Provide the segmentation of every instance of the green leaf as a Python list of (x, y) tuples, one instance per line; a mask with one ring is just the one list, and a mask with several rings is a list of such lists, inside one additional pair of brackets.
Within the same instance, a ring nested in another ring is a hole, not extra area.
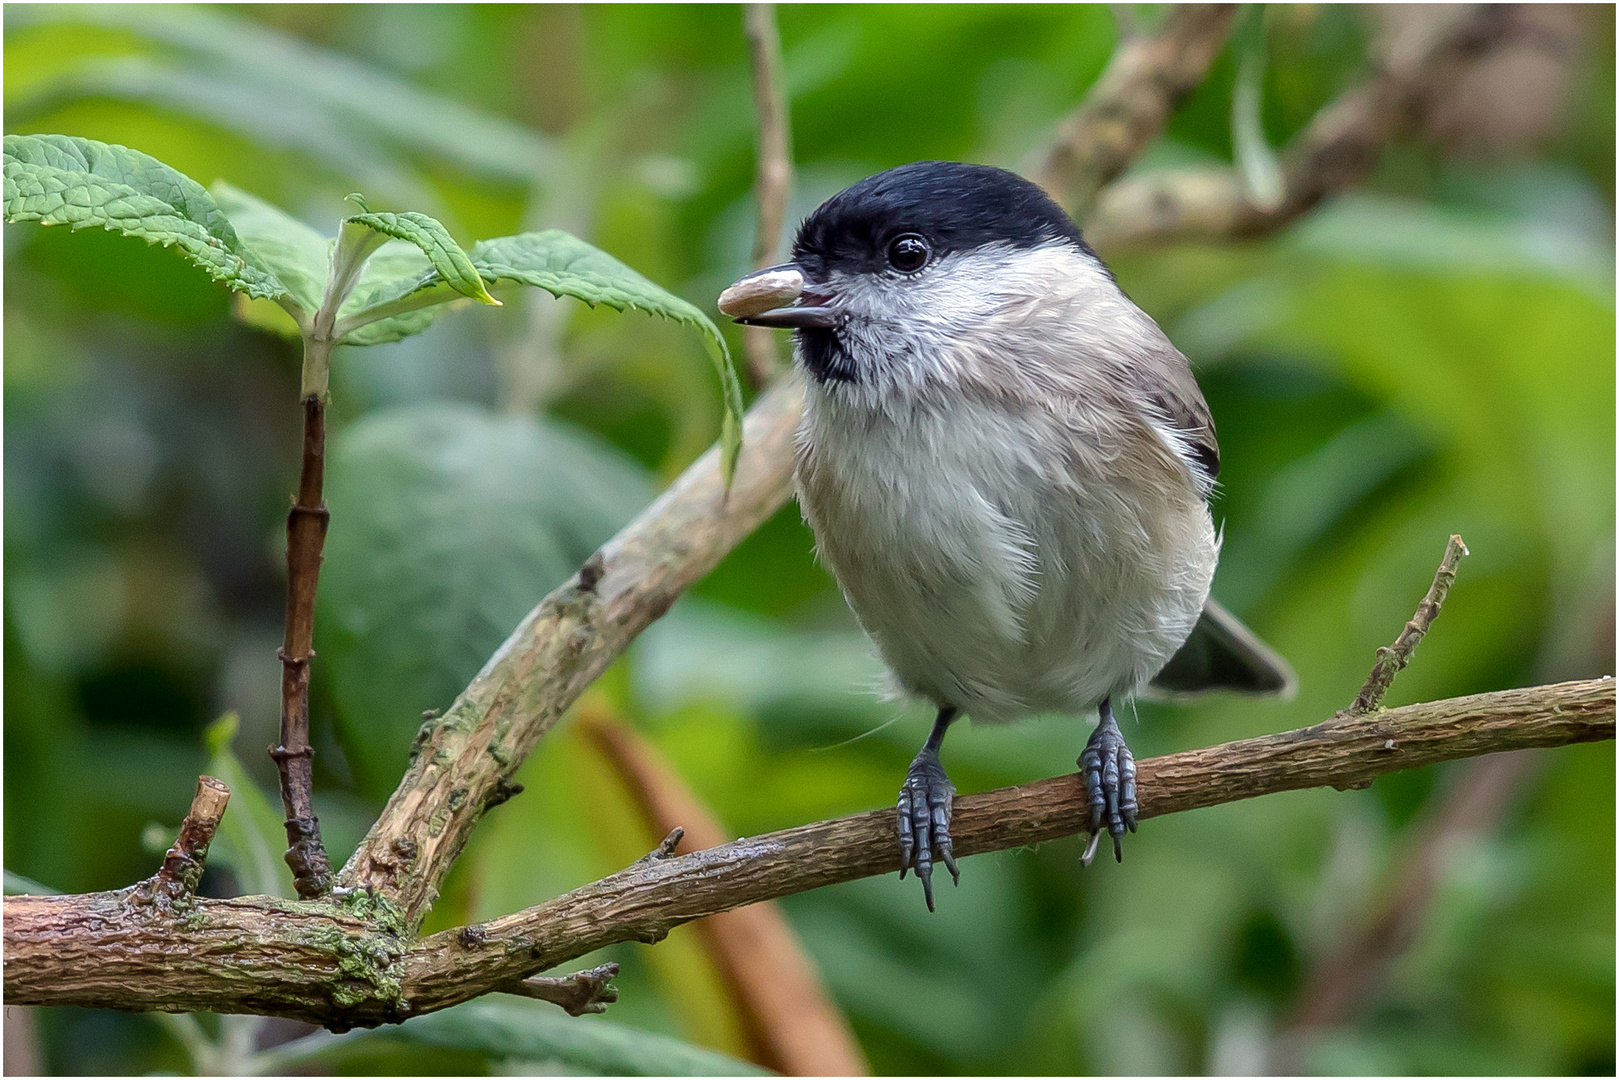
[(423, 89), (339, 50), (321, 48), (297, 36), (220, 9), (151, 6), (130, 9), (118, 4), (26, 4), (7, 7), (7, 37), (19, 30), (62, 27), (78, 41), (104, 43), (110, 32), (138, 43), (152, 56), (108, 57), (93, 43), (87, 61), (40, 87), (29, 87), (38, 102), (7, 100), (8, 109), (32, 105), (35, 113), (86, 98), (132, 102), (203, 118), (258, 145), (294, 150), (405, 205), (425, 205), (434, 192), (420, 180), (418, 160), (445, 161), (476, 176), (527, 186), (550, 177), (558, 153), (546, 136), (517, 122)]
[(426, 255), (439, 278), (457, 292), (485, 304), (499, 306), (500, 302), (490, 295), (473, 263), (440, 222), (428, 215), (417, 212), (392, 213), (386, 212), (366, 212), (347, 219), (345, 224), (363, 225), (387, 236), (414, 244)]
[(224, 181), (216, 181), (210, 188), (211, 194), (234, 228), (241, 243), (257, 264), (270, 271), (284, 287), (288, 298), (310, 317), (319, 309), (331, 264), (331, 239), (273, 205)]
[[(470, 261), (477, 273), (494, 288), (519, 284), (540, 288), (560, 297), (573, 297), (593, 306), (601, 304), (620, 311), (633, 308), (699, 329), (721, 382), (725, 408), (720, 441), (726, 479), (733, 475), (741, 443), (743, 406), (740, 383), (723, 339), (710, 319), (697, 307), (665, 290), (610, 255), (564, 231), (548, 230), (481, 241), (472, 246)], [(433, 306), (453, 297), (445, 283), (434, 280), (433, 269), (404, 258), (388, 275), (370, 266), (345, 307), (339, 329), (344, 344), (376, 344), (396, 340), (422, 329), (438, 315)]]
[(410, 242), (391, 240), (371, 255), (353, 289), (340, 309), (340, 322), (358, 313), (386, 305), (398, 305), (407, 298), (410, 304), (421, 305), (342, 334), (341, 342), (348, 345), (383, 344), (403, 339), (424, 330), (442, 314), (447, 304), (460, 298), (457, 293), (440, 280), (432, 264), (421, 249)]
[(5, 895), (59, 895), (60, 891), (20, 874), (5, 868), (3, 872), (3, 890)]
[(504, 1064), (503, 1072), (633, 1076), (770, 1075), (756, 1066), (668, 1037), (592, 1017), (570, 1018), (553, 1005), (532, 1001), (478, 1000), (406, 1021), (397, 1027), (356, 1033), (339, 1038), (317, 1037), (287, 1045), (262, 1055), (254, 1064), (261, 1072), (317, 1063), (359, 1072), (365, 1062), (377, 1057), (395, 1058), (400, 1044), (469, 1051), (492, 1063)]
[(281, 812), (248, 775), (230, 748), (240, 723), (236, 713), (227, 713), (208, 727), (206, 735), (210, 754), (208, 772), (230, 787), (231, 799), (209, 852), (209, 860), (231, 868), (245, 894), (296, 898), (291, 872), (281, 856), (286, 844)]
[(721, 382), (725, 410), (721, 434), (722, 460), (727, 483), (733, 475), (741, 443), (742, 398), (740, 384), (725, 344), (713, 322), (695, 306), (656, 285), (613, 257), (564, 231), (546, 230), (478, 242), (471, 255), (480, 273), (497, 284), (510, 281), (541, 288), (559, 296), (573, 296), (594, 306), (597, 302), (621, 311), (630, 307), (692, 326), (701, 332)]
[(317, 646), (336, 701), (341, 735), (363, 792), (386, 797), (403, 771), (423, 710), (448, 706), (531, 607), (566, 578), (650, 498), (651, 487), (641, 469), (584, 432), (527, 417), (501, 417), (467, 405), (434, 404), (371, 413), (336, 436), (329, 447), (327, 500), (334, 516), (319, 596)]
[(7, 222), (34, 221), (47, 225), (68, 224), (73, 230), (95, 226), (179, 249), (187, 259), (233, 289), (257, 298), (275, 298), (288, 292), (275, 276), (251, 262), (226, 214), (199, 183), (149, 156), (122, 146), (62, 135), (6, 135), (4, 139), (4, 212)]

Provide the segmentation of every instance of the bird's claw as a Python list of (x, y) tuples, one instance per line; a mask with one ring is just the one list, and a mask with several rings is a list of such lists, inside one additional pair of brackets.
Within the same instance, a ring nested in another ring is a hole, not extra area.
[(1122, 838), (1126, 831), (1135, 832), (1137, 827), (1136, 769), (1134, 759), (1109, 711), (1105, 711), (1078, 762), (1086, 783), (1092, 828), (1090, 841), (1082, 857), (1082, 863), (1088, 866), (1096, 854), (1103, 825), (1112, 838), (1116, 859), (1122, 862)]
[(901, 854), (901, 880), (913, 868), (923, 885), (925, 899), (929, 910), (935, 910), (931, 881), (935, 853), (951, 874), (954, 882), (959, 884), (959, 873), (954, 857), (949, 829), (955, 789), (945, 773), (936, 753), (924, 749), (912, 762), (898, 798), (898, 826)]

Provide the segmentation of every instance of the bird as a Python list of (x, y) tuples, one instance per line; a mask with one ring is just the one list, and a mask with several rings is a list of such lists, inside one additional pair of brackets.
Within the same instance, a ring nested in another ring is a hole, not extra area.
[(1209, 507), (1221, 466), (1214, 422), (1188, 361), (1151, 317), (1130, 299), (1066, 213), (1040, 187), (1010, 171), (985, 165), (925, 160), (880, 172), (833, 195), (801, 222), (788, 262), (746, 275), (720, 295), (718, 308), (740, 324), (792, 329), (796, 364), (805, 374), (805, 405), (795, 441), (794, 485), (817, 550), (901, 693), (931, 703), (937, 719), (903, 781), (896, 810), (902, 877), (914, 870), (931, 912), (935, 858), (960, 882), (950, 830), (955, 791), (939, 755), (947, 731), (961, 716), (993, 725), (1048, 712), (1099, 718), (1078, 760), (1090, 811), (1089, 866), (1104, 830), (1122, 862), (1122, 837), (1137, 828), (1136, 768), (1113, 709), (1149, 688), (1172, 696), (1219, 690), (1288, 695), (1296, 680), (1286, 661), (1209, 596), (1222, 540)]

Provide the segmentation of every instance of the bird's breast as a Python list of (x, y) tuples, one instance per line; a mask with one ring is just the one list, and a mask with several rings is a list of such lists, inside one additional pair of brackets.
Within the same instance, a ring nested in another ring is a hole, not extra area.
[(803, 513), (816, 534), (818, 554), (836, 577), (855, 613), (903, 688), (940, 704), (955, 704), (982, 721), (1046, 710), (1077, 711), (1154, 675), (1190, 631), (1212, 575), (1215, 547), (1207, 509), (1187, 484), (1168, 478), (1153, 491), (1154, 472), (1104, 448), (1077, 463), (1073, 419), (961, 400), (939, 408), (916, 402), (875, 407), (811, 386), (798, 444), (796, 476)]

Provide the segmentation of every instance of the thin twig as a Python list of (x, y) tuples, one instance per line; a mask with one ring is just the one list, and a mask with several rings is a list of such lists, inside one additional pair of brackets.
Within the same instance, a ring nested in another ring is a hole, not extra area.
[(1394, 39), (1368, 78), (1338, 96), (1315, 116), (1283, 155), (1284, 195), (1278, 203), (1263, 208), (1250, 203), (1242, 180), (1232, 168), (1154, 173), (1115, 184), (1102, 194), (1085, 232), (1098, 249), (1110, 250), (1187, 239), (1255, 236), (1272, 232), (1309, 211), (1329, 195), (1358, 183), (1372, 171), (1387, 146), (1412, 132), (1435, 95), (1453, 86), (1462, 74), (1514, 38), (1516, 22), (1510, 5), (1480, 4), (1460, 7), (1436, 27), (1431, 20), (1413, 20), (1408, 32)]
[(618, 1001), (618, 991), (609, 981), (619, 973), (619, 964), (610, 962), (599, 966), (562, 977), (534, 976), (501, 986), (501, 992), (547, 1001), (558, 1005), (572, 1016), (606, 1012), (607, 1005)]
[[(753, 94), (758, 124), (757, 170), (755, 188), (757, 215), (752, 257), (754, 270), (771, 266), (777, 261), (793, 180), (790, 115), (782, 71), (783, 64), (774, 4), (744, 4), (744, 28), (750, 56)], [(777, 336), (770, 328), (749, 326), (743, 332), (747, 368), (756, 388), (767, 385), (780, 370)]]
[(1396, 676), (1409, 662), (1411, 657), (1437, 616), (1455, 578), (1459, 560), (1470, 552), (1459, 535), (1452, 535), (1429, 590), (1392, 646), (1378, 648), (1376, 662), (1364, 685), (1348, 711), (1349, 715), (1364, 715), (1377, 709)]
[(329, 515), (323, 501), (325, 434), (324, 400), (313, 392), (303, 398), (304, 430), (298, 494), (287, 520), (287, 553), (288, 581), (284, 643), (278, 653), (283, 669), (280, 742), (269, 751), (279, 770), (288, 844), (285, 860), (293, 872), (295, 887), (302, 898), (321, 896), (331, 887), (331, 869), (312, 807), (312, 748), (309, 737), (309, 683), (313, 644), (315, 597)]
[(1077, 220), (1084, 222), (1100, 190), (1123, 172), (1158, 134), (1178, 103), (1201, 83), (1227, 38), (1238, 4), (1183, 4), (1172, 9), (1150, 35), (1126, 35), (1084, 103), (1062, 123), (1036, 174), (1037, 182)]
[(153, 884), (171, 898), (195, 893), (203, 872), (208, 849), (222, 819), (231, 794), (228, 785), (213, 776), (203, 775), (198, 778), (196, 791), (177, 838), (166, 853), (161, 867), (153, 879)]

